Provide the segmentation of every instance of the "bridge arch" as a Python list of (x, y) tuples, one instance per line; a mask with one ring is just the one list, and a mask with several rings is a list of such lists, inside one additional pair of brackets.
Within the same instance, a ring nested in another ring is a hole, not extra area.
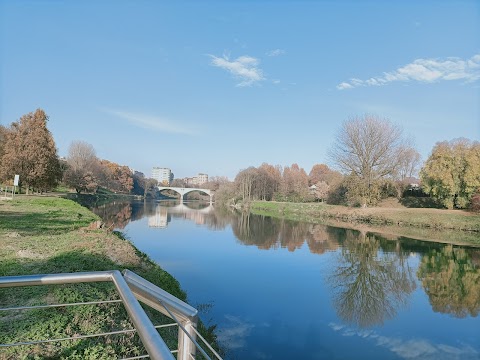
[(157, 187), (159, 191), (166, 190), (171, 190), (180, 194), (180, 200), (182, 203), (184, 199), (184, 195), (185, 195), (191, 192), (195, 191), (206, 194), (210, 197), (210, 203), (212, 203), (214, 194), (211, 190), (207, 189), (197, 188), (183, 188), (175, 187), (163, 186), (159, 186)]

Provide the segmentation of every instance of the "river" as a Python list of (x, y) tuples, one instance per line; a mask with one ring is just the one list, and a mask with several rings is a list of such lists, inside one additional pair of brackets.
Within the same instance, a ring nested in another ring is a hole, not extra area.
[(108, 225), (124, 232), (133, 244), (175, 277), (187, 293), (189, 303), (200, 309), (200, 316), (207, 325), (217, 324), (218, 341), (225, 350), (224, 359), (480, 359), (480, 249), (434, 243), (405, 238), (388, 238), (380, 235), (321, 225), (286, 221), (261, 216), (242, 214), (215, 208), (207, 203), (139, 202), (110, 203), (94, 209)]

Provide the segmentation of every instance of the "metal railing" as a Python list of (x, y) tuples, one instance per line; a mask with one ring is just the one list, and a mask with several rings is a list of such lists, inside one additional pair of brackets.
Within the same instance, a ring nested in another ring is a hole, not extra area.
[[(198, 311), (189, 305), (131, 271), (125, 270), (122, 275), (118, 270), (106, 271), (32, 275), (0, 277), (0, 288), (40, 285), (68, 284), (96, 282), (109, 282), (113, 283), (120, 298), (116, 300), (104, 300), (75, 303), (69, 303), (27, 306), (6, 307), (0, 309), (0, 311), (16, 311), (43, 308), (122, 303), (134, 328), (107, 332), (51, 339), (36, 340), (5, 344), (0, 344), (0, 348), (19, 346), (35, 345), (61, 341), (76, 340), (104, 336), (136, 332), (148, 354), (121, 359), (123, 360), (150, 358), (156, 360), (174, 359), (173, 354), (177, 355), (177, 360), (195, 359), (197, 349), (206, 359), (211, 360), (211, 358), (199, 344), (197, 338), (201, 340), (216, 358), (221, 360), (220, 356), (205, 340), (197, 331)], [(178, 349), (171, 351), (159, 334), (158, 329), (166, 328), (178, 325)], [(139, 301), (160, 312), (176, 322), (154, 326), (141, 306)]]

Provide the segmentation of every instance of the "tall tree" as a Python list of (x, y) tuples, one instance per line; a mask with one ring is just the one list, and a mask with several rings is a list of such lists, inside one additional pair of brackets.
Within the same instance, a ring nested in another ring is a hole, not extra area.
[(360, 187), (361, 203), (365, 206), (376, 201), (375, 194), (382, 178), (394, 175), (399, 166), (401, 153), (405, 146), (401, 129), (386, 119), (371, 115), (365, 115), (361, 117), (355, 117), (345, 121), (336, 137), (334, 145), (330, 152), (330, 156), (340, 169), (346, 173), (356, 177), (358, 181), (352, 182)]
[(254, 193), (254, 188), (258, 170), (254, 167), (250, 167), (243, 170), (238, 173), (234, 181), (236, 186), (243, 201), (248, 201), (253, 199)]
[(471, 200), (472, 196), (480, 189), (480, 143), (463, 138), (453, 140), (449, 142), (444, 141), (436, 144), (420, 173), (424, 191), (443, 205), (448, 208), (466, 208)]
[(410, 178), (416, 176), (419, 169), (420, 164), (421, 160), (421, 157), (417, 150), (411, 146), (406, 146), (400, 149), (399, 156), (399, 162), (397, 172), (397, 176), (400, 181), (405, 181), (405, 179)]
[(281, 186), (281, 193), (287, 200), (292, 201), (305, 201), (309, 196), (308, 181), (308, 177), (304, 169), (299, 167), (295, 162), (291, 167), (285, 167), (283, 172), (283, 176)]
[(264, 200), (272, 200), (275, 193), (279, 191), (280, 186), (282, 179), (282, 169), (280, 165), (273, 166), (267, 163), (263, 163), (258, 169), (261, 175), (260, 198)]
[(69, 148), (69, 153), (67, 159), (67, 168), (64, 173), (64, 177), (63, 179), (66, 184), (74, 188), (79, 193), (83, 191), (90, 192), (94, 192), (98, 187), (99, 160), (98, 159), (95, 150), (91, 144), (81, 141), (73, 141)]
[(101, 185), (108, 189), (112, 191), (129, 193), (133, 187), (133, 182), (132, 173), (128, 166), (123, 166), (113, 162), (106, 160), (101, 160), (100, 164), (103, 170), (105, 176), (100, 182)]
[(42, 109), (37, 109), (36, 111), (24, 115), (16, 122), (12, 123), (7, 135), (4, 145), (4, 153), (2, 159), (2, 166), (0, 169), (0, 177), (4, 179), (13, 178), (15, 174), (19, 174), (21, 183), (26, 189), (27, 195), (31, 187), (41, 191), (45, 191), (55, 186), (60, 178), (61, 174), (59, 161), (55, 144), (53, 137), (47, 127), (48, 117)]
[(145, 178), (144, 189), (144, 194), (142, 194), (146, 197), (150, 197), (148, 196), (155, 198), (157, 193), (158, 180), (151, 178), (147, 178), (146, 180)]
[(5, 127), (1, 125), (0, 126), (0, 161), (2, 158), (4, 153), (4, 149), (7, 137), (8, 131), (9, 130)]

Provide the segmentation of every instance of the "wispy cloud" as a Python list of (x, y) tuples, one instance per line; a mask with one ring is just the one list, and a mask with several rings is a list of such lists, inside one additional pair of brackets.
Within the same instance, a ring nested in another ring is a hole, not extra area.
[(246, 86), (250, 86), (261, 81), (265, 80), (263, 72), (259, 67), (260, 62), (259, 59), (246, 55), (238, 57), (237, 59), (231, 61), (227, 55), (223, 55), (222, 57), (218, 57), (213, 55), (208, 55), (212, 58), (211, 65), (221, 68), (229, 72), (236, 78), (240, 80), (240, 81), (236, 86), (242, 87)]
[(162, 117), (144, 114), (128, 112), (127, 111), (102, 108), (101, 110), (105, 113), (112, 115), (125, 120), (134, 125), (145, 129), (155, 131), (169, 133), (179, 134), (194, 135), (194, 129), (190, 128), (175, 121), (170, 120)]
[(267, 52), (266, 55), (272, 57), (276, 57), (282, 55), (283, 55), (287, 52), (285, 50), (281, 49), (275, 49)]
[(366, 86), (381, 86), (395, 81), (407, 82), (414, 81), (422, 83), (432, 83), (441, 81), (458, 80), (463, 80), (467, 82), (473, 82), (480, 79), (480, 54), (476, 54), (469, 59), (464, 60), (459, 58), (454, 57), (445, 59), (416, 59), (411, 63), (401, 67), (391, 72), (384, 72), (383, 75), (364, 80), (353, 78), (348, 81), (338, 84), (336, 89), (343, 90)]
[(436, 344), (425, 339), (411, 339), (405, 340), (399, 337), (391, 337), (383, 336), (372, 330), (362, 330), (358, 331), (340, 324), (330, 323), (329, 326), (335, 331), (341, 332), (342, 336), (357, 336), (369, 340), (374, 341), (376, 345), (387, 349), (394, 353), (399, 357), (403, 359), (446, 360), (455, 360), (477, 359), (480, 354), (475, 348), (467, 344), (462, 344), (459, 346), (454, 346), (443, 344)]
[(219, 329), (218, 338), (219, 343), (225, 347), (229, 349), (238, 349), (246, 346), (246, 337), (250, 335), (251, 331), (255, 326), (255, 325), (247, 322), (238, 317), (231, 315), (225, 315), (226, 320), (229, 322), (228, 326)]

